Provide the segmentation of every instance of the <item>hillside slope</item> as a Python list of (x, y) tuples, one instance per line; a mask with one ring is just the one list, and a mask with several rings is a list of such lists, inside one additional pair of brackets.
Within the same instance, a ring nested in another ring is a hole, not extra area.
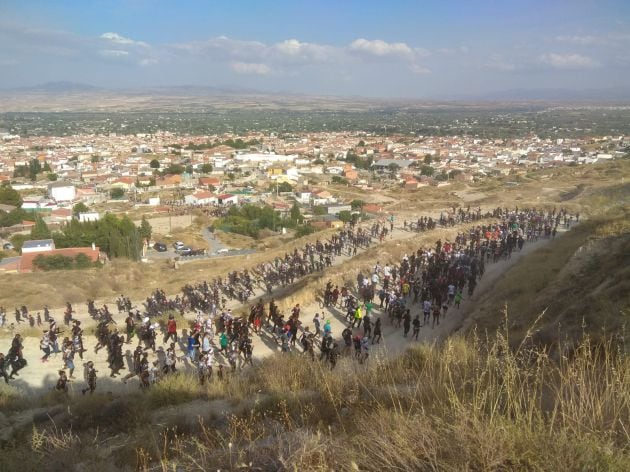
[(592, 217), (573, 228), (570, 232), (529, 255), (505, 273), (491, 291), (486, 292), (476, 301), (475, 308), (463, 325), (466, 331), (473, 329), (492, 332), (504, 324), (506, 310), (510, 335), (514, 344), (519, 344), (527, 333), (531, 334), (533, 342), (550, 346), (560, 341), (575, 343), (585, 332), (595, 337), (606, 337), (611, 334), (621, 335), (630, 318), (630, 208), (629, 204), (630, 184), (625, 184), (586, 196), (585, 202), (602, 201), (603, 196), (610, 203), (603, 214)]

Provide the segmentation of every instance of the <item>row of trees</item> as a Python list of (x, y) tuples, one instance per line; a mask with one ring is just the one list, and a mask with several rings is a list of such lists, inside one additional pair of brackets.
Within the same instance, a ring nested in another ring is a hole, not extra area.
[(254, 238), (258, 238), (261, 230), (266, 229), (275, 230), (280, 227), (287, 227), (294, 228), (299, 222), (299, 208), (296, 203), (297, 214), (292, 208), (291, 217), (287, 218), (280, 217), (274, 209), (268, 205), (260, 206), (252, 204), (246, 204), (240, 207), (233, 206), (228, 211), (227, 215), (221, 218), (217, 223), (217, 227), (227, 232), (232, 232), (249, 236)]
[(41, 254), (35, 257), (33, 264), (37, 269), (45, 271), (56, 270), (83, 269), (99, 266), (100, 262), (94, 262), (86, 255), (81, 253), (73, 257), (61, 255), (60, 254), (48, 256)]
[(205, 174), (211, 173), (213, 171), (213, 167), (210, 163), (205, 163), (201, 165), (196, 169), (190, 164), (185, 166), (180, 164), (171, 164), (167, 167), (159, 171), (161, 167), (160, 162), (156, 159), (150, 160), (150, 167), (162, 175), (177, 175), (185, 173), (192, 174), (195, 172)]
[(123, 257), (135, 260), (140, 259), (143, 240), (150, 239), (152, 231), (151, 225), (144, 217), (139, 228), (126, 216), (120, 218), (112, 214), (108, 214), (98, 221), (82, 222), (74, 219), (62, 226), (59, 231), (52, 232), (40, 216), (36, 216), (34, 225), (29, 236), (21, 235), (15, 235), (11, 240), (16, 249), (20, 249), (25, 240), (53, 239), (56, 248), (87, 247), (94, 243), (111, 258)]

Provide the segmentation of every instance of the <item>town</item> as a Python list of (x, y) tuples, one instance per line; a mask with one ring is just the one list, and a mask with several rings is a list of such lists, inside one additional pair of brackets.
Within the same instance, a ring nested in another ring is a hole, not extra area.
[[(227, 208), (247, 204), (271, 207), (276, 217), (268, 229), (274, 232), (286, 231), (291, 219), (300, 236), (322, 228), (338, 228), (363, 214), (382, 215), (383, 209), (378, 200), (367, 201), (356, 196), (352, 189), (376, 195), (397, 188), (404, 192), (422, 192), (425, 187), (441, 187), (457, 183), (472, 183), (497, 175), (516, 177), (534, 169), (592, 164), (627, 156), (630, 137), (625, 136), (572, 139), (541, 139), (534, 136), (520, 139), (482, 139), (456, 136), (442, 137), (397, 135), (380, 136), (365, 132), (344, 132), (289, 134), (251, 132), (244, 135), (227, 134), (199, 136), (180, 135), (170, 132), (127, 134), (22, 137), (3, 131), (0, 135), (0, 183), (10, 186), (22, 195), (21, 208), (4, 203), (1, 207), (4, 257), (0, 270), (23, 272), (33, 270), (32, 257), (16, 255), (21, 248), (25, 254), (54, 250), (50, 243), (33, 246), (27, 237), (39, 218), (51, 228), (58, 228), (74, 218), (82, 222), (97, 221), (106, 213), (131, 214), (139, 226), (141, 218), (191, 214), (196, 210), (212, 216), (225, 216)], [(192, 248), (179, 241), (170, 241), (179, 256), (239, 254), (240, 248), (226, 248), (208, 235), (208, 248)], [(162, 241), (151, 240), (148, 232), (140, 257), (172, 250)], [(70, 254), (84, 253), (93, 262), (106, 257), (91, 244), (80, 250), (56, 250)], [(257, 237), (258, 230), (231, 227), (231, 231)], [(170, 218), (168, 231), (161, 232), (170, 235), (173, 223)]]

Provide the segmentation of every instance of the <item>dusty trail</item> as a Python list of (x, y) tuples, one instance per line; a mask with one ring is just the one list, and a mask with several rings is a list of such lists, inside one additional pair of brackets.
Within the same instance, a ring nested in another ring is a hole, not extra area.
[[(522, 251), (513, 253), (511, 258), (487, 265), (484, 275), (478, 283), (473, 297), (464, 296), (460, 309), (451, 306), (446, 317), (441, 319), (439, 326), (432, 328), (428, 325), (421, 328), (418, 342), (402, 337), (402, 328), (392, 327), (377, 302), (373, 311), (373, 320), (382, 316), (383, 338), (379, 345), (372, 346), (371, 357), (390, 355), (402, 352), (411, 344), (416, 342), (433, 343), (445, 338), (458, 328), (471, 310), (477, 298), (492, 286), (500, 275), (530, 252), (545, 245), (551, 239), (542, 239), (538, 241), (526, 243)], [(126, 369), (116, 378), (109, 378), (110, 369), (107, 367), (105, 350), (99, 351), (98, 356), (94, 354), (95, 339), (94, 335), (85, 335), (84, 340), (85, 353), (83, 361), (75, 357), (75, 378), (69, 387), (76, 395), (85, 386), (82, 363), (92, 359), (99, 373), (98, 390), (119, 393), (138, 391), (138, 379), (133, 377), (126, 385), (120, 380), (131, 369), (131, 354), (137, 343), (137, 337), (125, 346)], [(29, 337), (24, 340), (24, 356), (30, 364), (10, 384), (27, 394), (42, 393), (54, 387), (57, 377), (57, 371), (64, 367), (61, 354), (51, 355), (50, 360), (44, 364), (39, 360), (42, 355), (37, 338)], [(300, 317), (305, 326), (313, 326), (312, 319), (316, 312), (323, 313), (331, 322), (333, 336), (339, 340), (346, 325), (344, 313), (338, 309), (322, 309), (318, 303), (302, 306)], [(263, 332), (262, 336), (253, 336), (254, 360), (270, 355), (280, 350), (278, 345), (269, 333)], [(416, 233), (396, 229), (388, 241), (397, 241), (415, 237)], [(80, 306), (76, 318), (82, 320), (83, 326), (93, 322), (85, 310), (85, 306)], [(194, 369), (187, 359), (178, 363), (179, 369)], [(276, 299), (282, 296), (283, 291), (289, 293), (295, 288), (291, 286), (274, 292)], [(181, 356), (185, 351), (186, 336), (180, 336), (179, 343)], [(421, 312), (420, 304), (410, 305), (412, 317)], [(336, 259), (334, 265), (340, 265), (352, 258), (347, 255)], [(124, 315), (115, 315), (114, 317), (122, 330)], [(227, 365), (227, 361), (220, 355), (215, 355), (216, 363)], [(157, 338), (158, 354), (163, 346), (161, 333)], [(11, 338), (5, 337), (0, 340), (8, 349)], [(354, 334), (363, 334), (363, 327), (352, 330)], [(227, 305), (233, 308), (241, 305), (233, 302)], [(187, 314), (185, 318), (189, 321), (193, 318), (192, 314)], [(61, 315), (56, 315), (57, 322), (61, 323)], [(183, 328), (181, 321), (178, 325), (181, 334)], [(156, 355), (150, 354), (149, 359), (154, 360)], [(219, 343), (216, 336), (215, 343)]]

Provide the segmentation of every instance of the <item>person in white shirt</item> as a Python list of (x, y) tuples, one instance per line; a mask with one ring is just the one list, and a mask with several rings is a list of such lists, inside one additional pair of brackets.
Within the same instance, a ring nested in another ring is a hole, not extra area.
[(455, 294), (455, 287), (453, 284), (449, 284), (448, 287), (448, 303), (449, 305), (453, 302)]

